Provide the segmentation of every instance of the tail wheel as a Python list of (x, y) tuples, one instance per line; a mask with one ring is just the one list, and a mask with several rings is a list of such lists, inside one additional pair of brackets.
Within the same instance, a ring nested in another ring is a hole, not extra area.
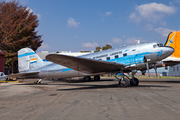
[(95, 81), (99, 81), (100, 80), (100, 76), (99, 75), (95, 75), (94, 78)]
[(91, 77), (89, 76), (85, 76), (84, 79), (84, 81), (90, 81), (91, 79)]

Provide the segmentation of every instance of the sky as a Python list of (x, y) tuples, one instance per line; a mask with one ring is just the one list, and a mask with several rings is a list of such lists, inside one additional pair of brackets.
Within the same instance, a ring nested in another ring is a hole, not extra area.
[[(172, 31), (176, 30), (180, 31), (180, 0), (156, 0), (156, 2), (149, 0), (108, 0), (43, 0), (19, 0), (19, 3), (24, 6), (27, 6), (30, 11), (37, 15), (39, 21), (39, 25), (36, 30), (38, 31), (37, 35), (42, 35), (42, 39), (43, 41), (42, 46), (38, 48), (37, 52), (46, 51), (52, 52), (61, 51), (68, 51), (77, 52), (82, 50), (84, 51), (88, 50), (93, 51), (97, 46), (101, 47), (107, 45), (105, 44), (110, 44), (113, 48), (121, 46), (125, 44), (133, 44), (140, 40), (140, 42), (150, 42), (165, 43), (168, 35)], [(8, 2), (9, 0), (5, 0)]]

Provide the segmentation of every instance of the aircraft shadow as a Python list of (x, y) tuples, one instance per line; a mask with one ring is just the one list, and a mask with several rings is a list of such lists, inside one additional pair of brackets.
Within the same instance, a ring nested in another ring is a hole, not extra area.
[(145, 82), (150, 83), (180, 83), (180, 81), (145, 81), (141, 80), (140, 82), (142, 82), (147, 83)]
[[(58, 89), (55, 91), (67, 91), (76, 90), (80, 90), (95, 89), (101, 89), (114, 88), (118, 88), (118, 84), (106, 85), (89, 85), (91, 86), (85, 85), (74, 84), (69, 86), (83, 86), (85, 87), (74, 88), (62, 89)], [(145, 87), (143, 88), (157, 87), (162, 87), (167, 88), (172, 86), (168, 86), (154, 85), (140, 85), (138, 86), (127, 86), (130, 88), (140, 88)], [(68, 86), (70, 85), (67, 84), (63, 84)], [(121, 88), (120, 86), (119, 88)]]

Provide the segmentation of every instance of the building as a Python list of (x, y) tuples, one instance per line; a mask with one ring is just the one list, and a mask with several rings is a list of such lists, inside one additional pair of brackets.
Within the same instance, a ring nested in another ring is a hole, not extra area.
[(169, 76), (180, 76), (180, 64), (176, 65), (172, 67), (169, 67)]
[(5, 70), (5, 54), (1, 49), (0, 52), (0, 72), (3, 72), (4, 74)]

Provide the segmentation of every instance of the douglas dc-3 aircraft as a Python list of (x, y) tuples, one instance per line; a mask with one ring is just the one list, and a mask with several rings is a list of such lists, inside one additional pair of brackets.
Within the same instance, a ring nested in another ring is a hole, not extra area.
[[(18, 51), (18, 65), (20, 73), (16, 74), (9, 75), (8, 78), (42, 78), (38, 82), (40, 83), (43, 78), (63, 78), (80, 77), (84, 77), (85, 80), (90, 80), (92, 75), (94, 76), (94, 80), (100, 80), (100, 75), (110, 73), (116, 73), (121, 72), (121, 80), (115, 76), (119, 81), (119, 85), (122, 87), (127, 87), (129, 83), (133, 86), (138, 86), (139, 80), (132, 75), (132, 79), (129, 78), (122, 73), (137, 72), (137, 70), (143, 71), (154, 67), (156, 71), (156, 65), (160, 67), (164, 66), (163, 63), (158, 63), (169, 56), (174, 52), (174, 48), (167, 46), (163, 46), (162, 44), (152, 43), (145, 43), (141, 44), (138, 44), (130, 45), (112, 49), (102, 51), (81, 56), (77, 57), (63, 55), (57, 54), (50, 54), (46, 56), (46, 59), (52, 62), (46, 62), (42, 61), (40, 57), (30, 48), (23, 48)], [(127, 77), (128, 79), (124, 78)]]

